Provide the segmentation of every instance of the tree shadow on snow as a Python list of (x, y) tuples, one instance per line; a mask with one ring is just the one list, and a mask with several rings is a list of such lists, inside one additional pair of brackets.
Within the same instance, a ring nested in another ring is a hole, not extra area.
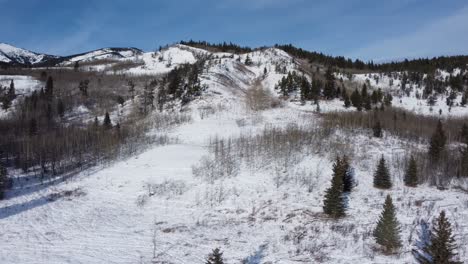
[(244, 264), (261, 264), (262, 259), (265, 257), (264, 253), (265, 249), (266, 251), (267, 245), (261, 245), (258, 250), (251, 255), (246, 258), (241, 262)]
[(49, 198), (51, 197), (41, 197), (36, 199), (35, 199), (22, 203), (7, 206), (0, 208), (0, 219), (4, 219), (29, 210), (35, 208), (42, 206), (48, 203), (54, 202), (56, 200)]

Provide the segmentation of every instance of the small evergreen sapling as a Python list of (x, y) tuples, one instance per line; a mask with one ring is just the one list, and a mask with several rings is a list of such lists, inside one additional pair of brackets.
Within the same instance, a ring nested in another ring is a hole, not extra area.
[(220, 250), (219, 248), (215, 248), (211, 254), (208, 257), (205, 263), (206, 264), (224, 264), (224, 261), (222, 256), (223, 254)]

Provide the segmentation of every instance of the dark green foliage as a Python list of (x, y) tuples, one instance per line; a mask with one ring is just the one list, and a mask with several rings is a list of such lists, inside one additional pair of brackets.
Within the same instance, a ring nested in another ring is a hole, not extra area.
[(333, 218), (340, 218), (345, 216), (346, 204), (345, 197), (343, 193), (344, 186), (343, 177), (346, 172), (345, 169), (346, 169), (341, 158), (337, 157), (337, 158), (333, 166), (333, 174), (331, 182), (331, 185), (326, 191), (324, 199), (324, 204), (323, 209), (325, 214), (326, 214)]
[(348, 94), (346, 91), (344, 91), (343, 96), (344, 104), (345, 108), (349, 108), (351, 106), (351, 102)]
[(343, 156), (342, 161), (342, 168), (340, 171), (341, 175), (342, 173), (343, 181), (343, 191), (344, 193), (348, 193), (352, 191), (353, 188), (355, 183), (354, 180), (354, 176), (352, 172), (350, 164), (347, 156)]
[(105, 115), (104, 122), (103, 120), (103, 125), (104, 129), (106, 129), (107, 130), (112, 128), (112, 125), (110, 117), (108, 112), (106, 112)]
[(16, 96), (14, 81), (12, 80), (11, 79), (10, 85), (7, 96), (11, 99), (9, 100), (13, 100)]
[(355, 106), (357, 110), (360, 111), (362, 110), (362, 99), (361, 95), (358, 91), (356, 88), (351, 95), (351, 102), (354, 108)]
[(237, 54), (242, 53), (250, 52), (253, 50), (249, 47), (242, 47), (238, 45), (231, 43), (232, 42), (228, 43), (225, 42), (217, 44), (215, 43), (211, 43), (204, 41), (196, 41), (191, 40), (187, 41), (180, 41), (180, 45), (181, 44), (194, 47), (208, 49), (213, 49), (222, 52), (226, 52), (235, 53)]
[(383, 211), (380, 217), (376, 227), (373, 232), (373, 235), (377, 243), (383, 247), (388, 254), (390, 252), (401, 247), (400, 229), (400, 225), (396, 217), (395, 207), (392, 202), (390, 195), (387, 195), (384, 206), (383, 207)]
[(425, 264), (430, 264), (434, 263), (441, 264), (461, 264), (462, 262), (455, 260), (457, 258), (456, 249), (456, 245), (454, 237), (452, 233), (451, 225), (447, 218), (446, 219), (445, 211), (442, 211), (439, 216), (434, 222), (430, 237), (430, 243), (423, 250), (423, 254), (418, 259), (417, 257), (418, 263)]
[(8, 181), (7, 171), (5, 167), (4, 168), (2, 164), (0, 164), (0, 199), (1, 201), (4, 197), (4, 193), (8, 186)]
[(418, 183), (418, 173), (417, 164), (415, 158), (412, 156), (411, 156), (405, 173), (404, 180), (405, 185), (411, 187), (416, 187)]
[(49, 100), (51, 100), (53, 98), (54, 90), (53, 80), (51, 76), (50, 75), (47, 79), (44, 93), (45, 97)]
[(374, 179), (373, 184), (374, 182), (374, 187), (382, 189), (388, 189), (392, 187), (392, 184), (389, 171), (387, 167), (385, 159), (383, 155), (382, 155), (374, 175)]
[(462, 143), (468, 144), (468, 126), (464, 123), (460, 131), (460, 140), (458, 140)]
[[(163, 79), (161, 83), (157, 83), (159, 90), (164, 89), (165, 96), (158, 99), (164, 99), (163, 105), (167, 101), (173, 100), (180, 99), (183, 105), (188, 103), (196, 97), (200, 96), (205, 87), (202, 86), (200, 82), (199, 76), (202, 72), (205, 61), (203, 59), (193, 64), (186, 64), (180, 65), (174, 69)], [(152, 86), (156, 86), (156, 82), (152, 82)]]
[(87, 97), (88, 95), (89, 80), (83, 80), (85, 81), (80, 81), (79, 85), (79, 89), (83, 97)]
[(63, 102), (60, 98), (57, 102), (57, 114), (62, 118), (63, 118), (65, 111), (65, 107)]
[(337, 97), (338, 95), (337, 88), (336, 90), (335, 83), (335, 79), (333, 73), (333, 71), (331, 67), (328, 67), (326, 73), (325, 72), (326, 83), (323, 92), (324, 97), (327, 99), (332, 99)]
[(249, 66), (253, 65), (253, 63), (249, 55), (247, 55), (245, 60), (244, 63), (245, 65)]
[(35, 118), (31, 118), (29, 122), (29, 135), (32, 136), (37, 135), (38, 132), (37, 121)]
[(386, 94), (383, 99), (383, 102), (385, 106), (391, 106), (392, 104), (393, 96), (390, 94)]
[(444, 150), (447, 138), (446, 138), (444, 130), (442, 124), (442, 123), (439, 119), (436, 129), (433, 134), (430, 140), (429, 151), (429, 155), (432, 161), (434, 162), (438, 162)]
[(205, 263), (206, 264), (224, 264), (224, 261), (222, 256), (223, 254), (220, 250), (219, 248), (215, 248), (212, 252), (208, 257)]
[(376, 137), (381, 138), (383, 136), (381, 124), (379, 120), (377, 120), (374, 125), (373, 128), (373, 136)]

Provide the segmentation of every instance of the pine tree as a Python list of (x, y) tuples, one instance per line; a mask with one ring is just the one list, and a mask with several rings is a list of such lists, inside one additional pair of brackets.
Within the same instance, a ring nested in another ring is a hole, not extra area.
[(356, 88), (351, 95), (351, 102), (353, 106), (357, 108), (358, 111), (361, 111), (362, 109), (362, 99), (360, 93), (359, 93)]
[(1, 165), (3, 164), (0, 164), (0, 199), (1, 201), (4, 197), (4, 193), (8, 185), (8, 181), (7, 172), (6, 168)]
[(343, 182), (343, 177), (344, 171), (343, 162), (338, 156), (333, 166), (333, 175), (330, 187), (326, 191), (324, 199), (324, 205), (323, 207), (324, 213), (334, 218), (339, 218), (345, 216), (345, 208), (346, 210), (345, 198), (343, 194), (344, 185)]
[(51, 100), (53, 96), (53, 90), (54, 86), (53, 84), (53, 80), (51, 76), (49, 76), (46, 82), (46, 85), (44, 93), (45, 93), (45, 97), (49, 100)]
[(343, 191), (344, 193), (348, 193), (352, 191), (353, 188), (355, 183), (354, 181), (354, 177), (353, 172), (349, 163), (349, 160), (347, 156), (344, 156), (342, 159), (343, 168), (341, 174), (342, 172), (343, 182)]
[(323, 95), (328, 99), (332, 99), (336, 97), (337, 97), (337, 90), (335, 86), (335, 78), (333, 74), (333, 71), (331, 67), (328, 67), (326, 73), (325, 72), (326, 83), (323, 91)]
[(31, 118), (29, 124), (29, 135), (32, 136), (37, 135), (38, 131), (37, 124), (37, 122), (35, 118)]
[(12, 80), (11, 79), (10, 86), (8, 91), (8, 95), (7, 95), (11, 101), (12, 100), (16, 97), (16, 95), (14, 81)]
[(418, 177), (417, 166), (416, 161), (413, 156), (411, 156), (408, 164), (404, 178), (404, 182), (406, 186), (412, 187), (416, 187), (418, 183)]
[(107, 130), (112, 128), (112, 125), (109, 114), (107, 111), (105, 114), (104, 122), (103, 120), (103, 125), (104, 129), (106, 129)]
[(444, 130), (442, 124), (442, 123), (439, 119), (436, 129), (433, 134), (430, 140), (429, 153), (429, 155), (432, 161), (437, 162), (440, 158), (445, 146), (446, 142), (446, 138)]
[(452, 234), (451, 224), (446, 217), (445, 212), (446, 211), (442, 211), (439, 216), (439, 217), (435, 219), (431, 233), (431, 237), (430, 244), (423, 250), (426, 257), (418, 260), (419, 263), (427, 264), (431, 263), (444, 264), (460, 264), (463, 263), (455, 260), (457, 256), (456, 251), (455, 253), (456, 247), (455, 240)]
[(468, 127), (465, 122), (462, 126), (460, 133), (460, 142), (464, 143), (468, 145)]
[(345, 90), (343, 96), (344, 104), (345, 108), (349, 108), (351, 106), (351, 102), (348, 94)]
[(219, 248), (215, 248), (211, 254), (208, 257), (205, 263), (206, 264), (224, 264), (224, 261), (222, 256), (223, 254), (220, 250)]
[(253, 63), (249, 55), (247, 55), (245, 60), (244, 64), (248, 66), (252, 65)]
[(373, 128), (373, 136), (376, 137), (381, 138), (383, 136), (381, 124), (379, 120), (377, 120), (374, 125)]
[(387, 168), (384, 156), (382, 154), (382, 156), (377, 167), (377, 169), (374, 175), (374, 179), (373, 184), (374, 182), (374, 187), (382, 189), (388, 189), (392, 187), (392, 185), (388, 168)]
[(65, 107), (63, 102), (60, 98), (57, 103), (57, 114), (62, 118), (63, 118), (65, 111)]
[(380, 217), (376, 227), (373, 232), (373, 235), (377, 243), (383, 247), (384, 247), (386, 252), (390, 252), (401, 247), (400, 230), (399, 223), (396, 217), (395, 207), (392, 202), (390, 195), (387, 195), (383, 208), (383, 211)]

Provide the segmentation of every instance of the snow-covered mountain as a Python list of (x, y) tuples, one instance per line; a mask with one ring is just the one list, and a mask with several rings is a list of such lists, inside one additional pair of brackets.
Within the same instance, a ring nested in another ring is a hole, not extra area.
[(49, 55), (45, 54), (37, 53), (24, 49), (20, 48), (4, 43), (0, 43), (0, 62), (8, 64), (32, 65), (46, 62), (46, 61), (59, 58), (57, 56)]
[(35, 65), (40, 66), (69, 65), (77, 62), (89, 62), (97, 60), (112, 59), (110, 60), (122, 59), (141, 55), (143, 51), (136, 48), (104, 48), (83, 53), (66, 56), (61, 56), (51, 55), (33, 52), (25, 49), (20, 48), (4, 43), (0, 43), (0, 62), (10, 65)]

